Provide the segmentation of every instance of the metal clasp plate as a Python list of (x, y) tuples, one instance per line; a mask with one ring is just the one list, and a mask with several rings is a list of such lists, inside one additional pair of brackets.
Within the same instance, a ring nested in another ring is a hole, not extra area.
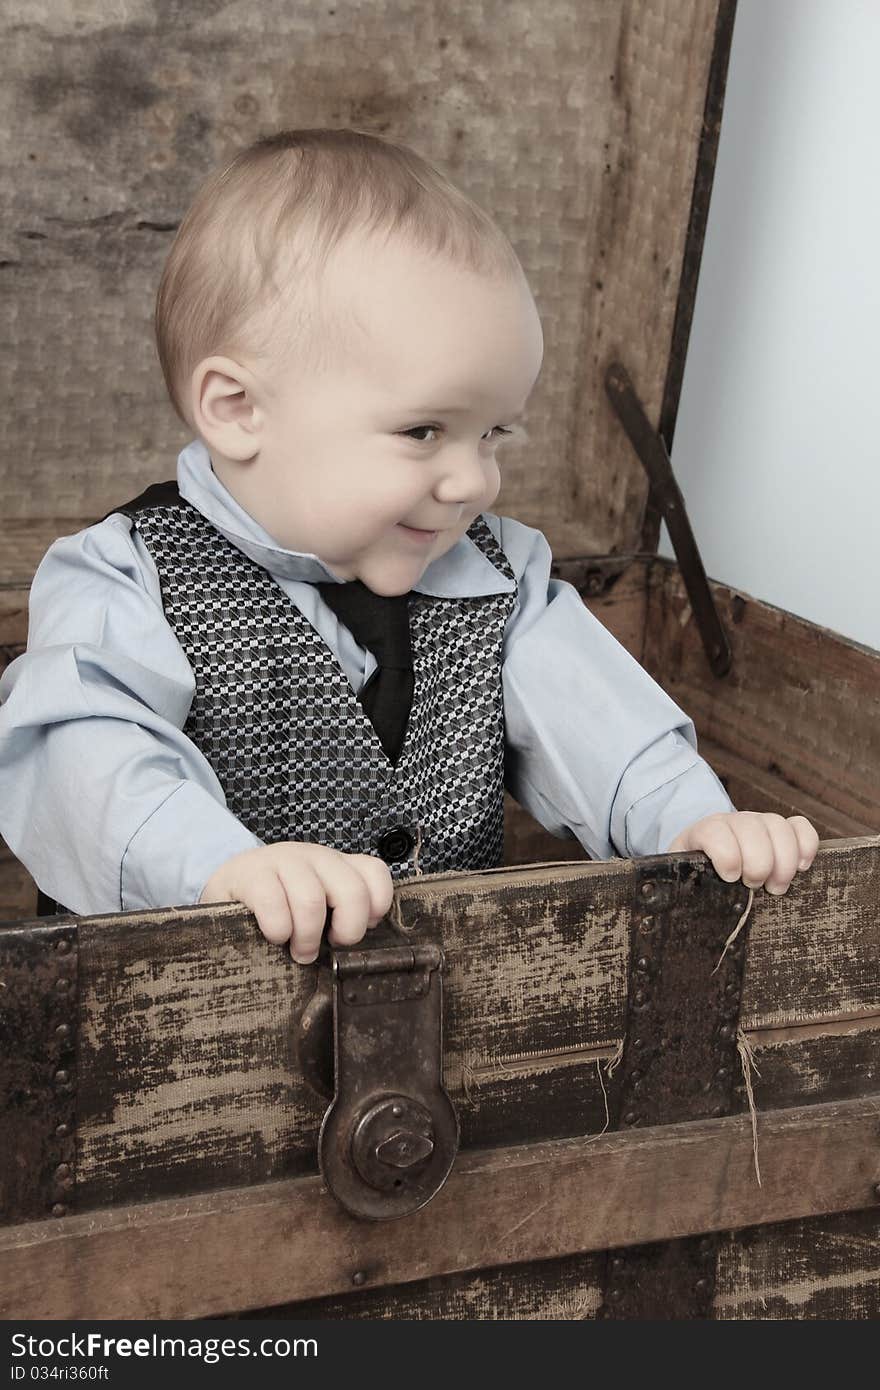
[(332, 1002), (333, 1099), (321, 1126), (318, 1148), (319, 1165), (328, 1188), (351, 1214), (374, 1221), (414, 1213), (434, 1196), (449, 1175), (458, 1147), (459, 1130), (455, 1111), (442, 1083), (442, 951), (431, 944), (397, 944), (368, 950), (338, 949), (331, 952), (331, 970), (322, 970), (315, 996), (300, 1020), (299, 1050), (302, 1069), (313, 1087), (326, 1095), (329, 1077), (325, 1049)]

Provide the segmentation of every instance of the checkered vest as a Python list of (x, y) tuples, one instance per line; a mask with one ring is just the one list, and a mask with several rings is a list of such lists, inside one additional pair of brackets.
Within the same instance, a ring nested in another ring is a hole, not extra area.
[[(390, 762), (342, 667), (328, 646), (268, 572), (233, 545), (178, 493), (175, 483), (156, 484), (131, 503), (113, 509), (130, 515), (157, 567), (165, 615), (195, 673), (195, 693), (184, 731), (213, 767), (233, 814), (266, 844), (289, 839), (329, 845), (346, 852), (380, 853), (396, 878), (414, 872), (414, 855), (422, 872), (489, 868), (500, 864), (503, 845), (504, 724), (501, 673), (502, 637), (516, 598), (516, 590), (482, 597), (443, 598), (411, 593), (409, 603), (414, 671), (414, 696), (403, 747), (396, 766)], [(468, 535), (505, 578), (515, 578), (506, 557), (481, 516), (470, 527)]]

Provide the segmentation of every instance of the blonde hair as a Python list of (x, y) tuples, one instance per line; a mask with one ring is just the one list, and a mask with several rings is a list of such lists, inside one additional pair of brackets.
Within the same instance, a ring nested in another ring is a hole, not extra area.
[(294, 324), (286, 324), (290, 346), (314, 367), (322, 363), (345, 329), (317, 311), (317, 287), (321, 271), (336, 244), (352, 231), (400, 233), (416, 246), (477, 273), (501, 276), (524, 274), (511, 243), (491, 217), (411, 148), (357, 129), (317, 129), (285, 130), (257, 141), (202, 183), (178, 230), (165, 264), (157, 294), (154, 323), (159, 359), (172, 404), (182, 420), (191, 426), (187, 397), (192, 371), (209, 354), (271, 353), (277, 349), (279, 311), (295, 310)]

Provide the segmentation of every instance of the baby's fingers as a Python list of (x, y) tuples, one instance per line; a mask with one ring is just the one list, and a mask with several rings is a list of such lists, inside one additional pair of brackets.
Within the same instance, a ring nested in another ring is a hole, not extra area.
[(742, 871), (742, 856), (739, 840), (733, 830), (730, 816), (710, 817), (690, 829), (691, 848), (699, 849), (707, 854), (719, 876), (726, 882), (734, 882), (740, 878)]
[(278, 876), (284, 888), (292, 922), (292, 932), (289, 932), (291, 957), (298, 963), (303, 964), (311, 963), (317, 956), (326, 919), (327, 903), (324, 885), (315, 870), (305, 863), (300, 862), (289, 868), (282, 867), (278, 871)]
[(764, 885), (773, 873), (776, 860), (776, 850), (767, 823), (767, 819), (762, 813), (740, 812), (734, 816), (734, 827), (740, 846), (742, 861), (742, 882), (747, 888), (756, 889)]
[(284, 944), (291, 936), (292, 926), (290, 905), (284, 885), (274, 871), (262, 873), (257, 881), (244, 885), (240, 893), (232, 893), (235, 899), (244, 903), (256, 916), (259, 928), (264, 937), (274, 944)]
[(390, 871), (386, 863), (381, 859), (369, 854), (354, 854), (349, 857), (352, 864), (357, 870), (366, 884), (370, 901), (370, 924), (376, 923), (390, 911), (393, 902), (394, 886)]
[(764, 881), (764, 886), (767, 892), (778, 895), (786, 892), (797, 870), (800, 853), (798, 838), (790, 821), (777, 814), (767, 813), (762, 818), (773, 848), (773, 864)]
[(798, 844), (799, 857), (797, 866), (799, 870), (804, 870), (810, 867), (816, 855), (819, 845), (819, 838), (818, 833), (808, 819), (803, 816), (798, 815), (788, 818), (788, 822), (794, 831)]

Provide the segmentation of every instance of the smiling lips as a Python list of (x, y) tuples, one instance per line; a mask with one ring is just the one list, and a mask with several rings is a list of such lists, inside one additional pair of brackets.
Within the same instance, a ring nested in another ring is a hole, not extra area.
[(425, 543), (431, 542), (439, 534), (437, 530), (425, 530), (411, 527), (401, 523), (397, 523), (400, 529), (415, 540)]

